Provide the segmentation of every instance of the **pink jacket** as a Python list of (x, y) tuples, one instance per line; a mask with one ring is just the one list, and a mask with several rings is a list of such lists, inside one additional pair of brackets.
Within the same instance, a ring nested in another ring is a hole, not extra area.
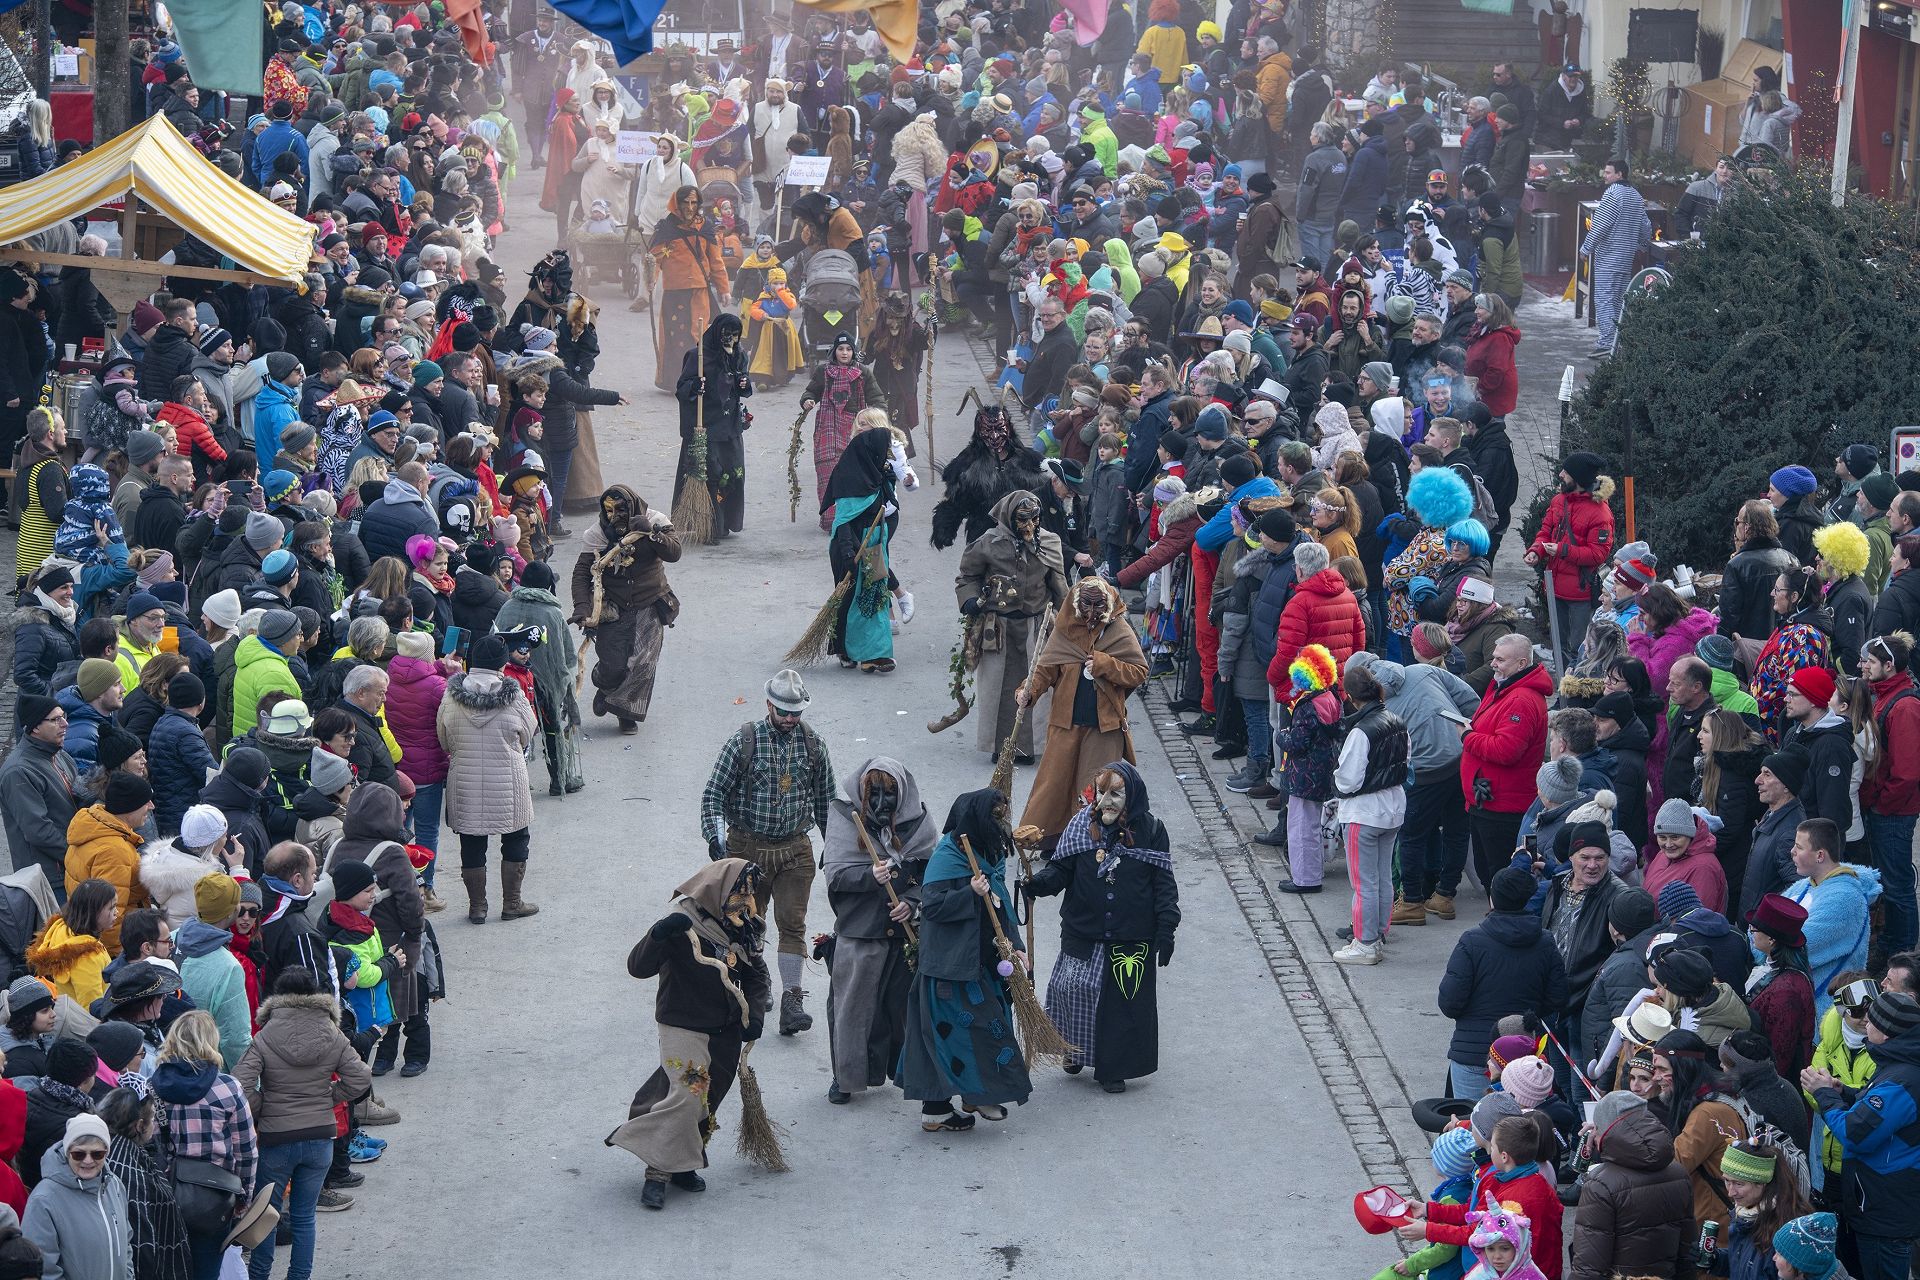
[(398, 654), (387, 664), (390, 683), (384, 710), (388, 726), (401, 747), (408, 777), (418, 786), (445, 782), (450, 762), (436, 732), (436, 716), (448, 683), (435, 663)]
[(1692, 885), (1705, 908), (1724, 915), (1727, 909), (1728, 887), (1724, 870), (1717, 855), (1717, 840), (1697, 813), (1694, 818), (1695, 834), (1685, 854), (1677, 861), (1669, 858), (1664, 852), (1656, 852), (1644, 869), (1642, 888), (1657, 899), (1661, 889), (1674, 881), (1684, 881)]
[(1699, 640), (1712, 633), (1715, 627), (1715, 618), (1705, 610), (1695, 608), (1658, 636), (1646, 632), (1629, 631), (1627, 635), (1629, 652), (1647, 665), (1652, 690), (1664, 698), (1670, 667), (1692, 652)]

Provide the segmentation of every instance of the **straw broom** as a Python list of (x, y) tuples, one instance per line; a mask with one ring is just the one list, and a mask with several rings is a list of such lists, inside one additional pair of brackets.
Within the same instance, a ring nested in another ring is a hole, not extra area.
[(786, 1130), (773, 1122), (767, 1114), (757, 1076), (747, 1061), (754, 1044), (749, 1042), (742, 1047), (737, 1073), (742, 1112), (736, 1143), (737, 1153), (768, 1172), (783, 1173), (791, 1170), (784, 1151)]
[[(989, 915), (1003, 967), (1009, 970), (1005, 975), (1020, 1039), (1024, 1047), (1026, 1065), (1030, 1069), (1040, 1063), (1060, 1064), (1069, 1053), (1077, 1052), (1077, 1048), (1067, 1042), (1047, 1015), (1033, 988), (1030, 976), (1014, 958), (1014, 949), (1004, 930), (999, 914), (1000, 898), (989, 894)], [(982, 873), (967, 836), (963, 833), (957, 838), (973, 874), (979, 877)]]
[[(826, 601), (817, 612), (802, 635), (782, 659), (783, 664), (795, 668), (807, 666), (820, 662), (827, 656), (840, 605), (850, 590), (859, 567), (857, 553), (855, 563), (839, 581)], [(862, 536), (860, 550), (864, 552), (868, 538), (884, 516), (885, 504), (876, 500), (874, 518)]]
[(797, 522), (797, 511), (801, 496), (798, 474), (798, 462), (802, 444), (802, 429), (809, 412), (803, 408), (797, 416), (792, 425), (787, 458), (787, 473), (789, 481), (790, 522)]
[(713, 529), (715, 510), (708, 479), (707, 437), (704, 426), (704, 393), (705, 381), (703, 377), (696, 394), (696, 427), (690, 443), (689, 454), (693, 470), (681, 486), (681, 492), (672, 509), (672, 523), (685, 541), (700, 545), (710, 545), (715, 541)]

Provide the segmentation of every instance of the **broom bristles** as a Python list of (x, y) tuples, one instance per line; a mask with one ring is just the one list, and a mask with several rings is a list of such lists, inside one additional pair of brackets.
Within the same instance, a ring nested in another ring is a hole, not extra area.
[[(1006, 980), (1018, 1031), (1029, 1069), (1041, 1064), (1060, 1065), (1068, 1055), (1078, 1051), (1064, 1037), (1048, 1016), (1034, 989), (1030, 978), (1017, 961), (1013, 961), (1014, 971)], [(1003, 939), (1000, 950), (1005, 958), (1012, 960), (1012, 946)]]
[(832, 636), (837, 623), (838, 610), (850, 587), (851, 575), (839, 583), (823, 605), (816, 613), (799, 639), (782, 659), (784, 665), (797, 668), (812, 665), (821, 661), (828, 655)]
[(1003, 741), (996, 757), (990, 785), (1011, 799), (1011, 794), (1016, 741), (1028, 709), (1019, 706), (1011, 729)]
[(784, 1149), (785, 1132), (781, 1127), (772, 1122), (766, 1111), (757, 1076), (745, 1060), (744, 1055), (737, 1072), (742, 1109), (742, 1115), (736, 1142), (737, 1153), (768, 1172), (781, 1173), (789, 1171)]
[(671, 517), (674, 529), (684, 541), (699, 545), (710, 545), (714, 542), (713, 525), (715, 515), (712, 497), (703, 478), (689, 477), (673, 507)]

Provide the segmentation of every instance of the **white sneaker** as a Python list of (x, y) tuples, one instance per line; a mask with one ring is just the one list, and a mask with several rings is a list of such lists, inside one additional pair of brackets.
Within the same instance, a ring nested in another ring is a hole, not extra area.
[(898, 609), (900, 621), (904, 624), (910, 622), (915, 612), (914, 598), (911, 592), (903, 590), (897, 597)]
[(1333, 953), (1333, 957), (1337, 962), (1350, 964), (1375, 965), (1380, 964), (1383, 958), (1381, 945), (1378, 941), (1370, 943), (1354, 940)]

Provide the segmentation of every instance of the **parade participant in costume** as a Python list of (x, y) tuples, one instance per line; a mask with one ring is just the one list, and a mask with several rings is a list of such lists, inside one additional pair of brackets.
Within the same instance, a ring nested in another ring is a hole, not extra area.
[(1047, 1014), (1074, 1048), (1064, 1069), (1073, 1074), (1091, 1064), (1095, 1078), (1109, 1094), (1125, 1092), (1125, 1080), (1152, 1074), (1159, 1064), (1155, 969), (1169, 964), (1181, 915), (1165, 825), (1151, 813), (1144, 780), (1130, 762), (1118, 760), (1099, 770), (1093, 784), (1094, 798), (1069, 821), (1049, 859), (1024, 886), (1030, 898), (1065, 892), (1061, 907), (1061, 955), (1054, 965), (1047, 993)]
[(686, 351), (675, 392), (680, 401), (681, 450), (677, 464), (674, 499), (677, 506), (683, 486), (700, 472), (701, 459), (696, 456), (696, 431), (704, 430), (704, 479), (714, 499), (713, 535), (717, 539), (743, 530), (745, 510), (745, 450), (743, 433), (751, 424), (751, 414), (744, 408), (744, 399), (753, 394), (745, 353), (741, 348), (742, 325), (738, 316), (723, 311), (707, 327), (697, 348)]
[[(890, 545), (899, 521), (894, 489), (897, 478), (893, 453), (899, 447), (893, 432), (885, 427), (866, 429), (853, 438), (831, 475), (822, 502), (822, 515), (831, 518), (830, 566), (835, 584), (851, 577), (848, 590), (842, 594), (829, 647), (844, 667), (858, 666), (863, 672), (885, 674), (894, 670), (891, 605), (898, 583), (890, 570)], [(904, 454), (898, 465), (904, 471)]]
[(972, 437), (966, 447), (942, 468), (946, 489), (932, 516), (932, 544), (937, 550), (951, 546), (964, 527), (965, 542), (971, 544), (993, 527), (995, 506), (1009, 493), (1018, 490), (1038, 491), (1046, 481), (1039, 469), (1040, 457), (1020, 440), (1003, 407), (991, 404), (976, 411)]
[(666, 1184), (695, 1193), (706, 1186), (697, 1171), (707, 1165), (705, 1146), (716, 1125), (714, 1116), (733, 1085), (744, 1046), (759, 1039), (770, 996), (770, 976), (760, 953), (765, 924), (755, 905), (763, 881), (758, 867), (740, 858), (722, 858), (697, 872), (676, 889), (672, 910), (653, 925), (628, 956), (627, 969), (635, 979), (658, 978), (655, 1012), (660, 1044), (660, 1065), (635, 1095), (627, 1122), (609, 1134), (605, 1144), (628, 1150), (647, 1164), (642, 1204), (651, 1210), (664, 1208)]
[(1028, 707), (1050, 688), (1054, 691), (1045, 747), (1021, 825), (1038, 827), (1049, 840), (1058, 836), (1074, 813), (1084, 789), (1109, 761), (1135, 762), (1126, 709), (1126, 698), (1148, 678), (1147, 660), (1117, 590), (1099, 577), (1081, 579), (1060, 609), (1031, 676), (1016, 694), (1017, 703)]
[(1467, 1241), (1479, 1263), (1467, 1273), (1468, 1280), (1545, 1280), (1544, 1273), (1531, 1257), (1532, 1223), (1523, 1212), (1500, 1201), (1494, 1190), (1486, 1191), (1484, 1210), (1467, 1212), (1467, 1221), (1473, 1227)]
[(867, 406), (880, 404), (879, 388), (872, 374), (859, 365), (854, 341), (849, 333), (836, 334), (828, 361), (816, 369), (802, 396), (801, 412), (816, 409), (813, 434), (813, 453), (818, 497), (822, 505), (821, 528), (830, 531), (832, 524), (826, 506), (827, 487), (834, 469), (855, 430), (855, 419)]
[(895, 1074), (904, 1040), (908, 990), (912, 980), (912, 958), (907, 951), (907, 929), (911, 926), (919, 883), (938, 836), (913, 775), (899, 762), (884, 756), (868, 760), (842, 781), (829, 813), (821, 860), (836, 921), (828, 962), (830, 985), (828, 1008), (833, 1075), (828, 1092), (830, 1102), (841, 1105), (866, 1088), (883, 1086)]
[(587, 632), (595, 650), (593, 714), (617, 716), (622, 733), (633, 733), (648, 711), (666, 626), (677, 620), (680, 604), (668, 584), (663, 565), (680, 560), (682, 546), (665, 513), (651, 510), (634, 489), (616, 484), (601, 495), (598, 520), (586, 530), (572, 576), (573, 622)]
[[(942, 837), (929, 860), (921, 890), (921, 920), (916, 971), (908, 997), (906, 1037), (898, 1074), (904, 1096), (921, 1102), (923, 1131), (970, 1131), (979, 1116), (995, 1122), (1007, 1117), (1006, 1102), (1024, 1103), (1031, 1088), (1004, 979), (998, 974), (995, 935), (988, 912), (1000, 912), (1001, 929), (1018, 945), (1004, 871), (1011, 838), (1006, 828), (1007, 800), (999, 790), (988, 788), (961, 794), (950, 809)], [(959, 841), (964, 836), (981, 871), (975, 875)], [(1026, 952), (1017, 950), (1013, 963), (1026, 966)], [(953, 1109), (956, 1094), (962, 1110)]]
[(704, 215), (698, 188), (688, 185), (676, 191), (670, 201), (668, 215), (658, 222), (648, 249), (659, 270), (661, 291), (655, 332), (656, 354), (656, 386), (662, 390), (674, 389), (671, 360), (674, 352), (686, 352), (707, 329), (715, 314), (730, 304), (728, 275), (714, 223)]
[[(786, 386), (795, 372), (805, 367), (805, 353), (797, 320), (798, 302), (788, 284), (785, 269), (770, 265), (764, 275), (764, 283), (748, 308), (746, 334), (751, 355), (749, 373), (761, 388)], [(746, 282), (744, 269), (740, 282), (744, 293)]]
[(578, 658), (568, 639), (564, 614), (554, 591), (558, 581), (551, 565), (537, 561), (526, 566), (495, 619), (495, 627), (504, 635), (537, 631), (541, 640), (533, 646), (531, 665), (534, 687), (532, 699), (542, 737), (550, 780), (549, 794), (557, 796), (577, 792), (585, 785), (580, 766), (578, 734), (581, 718), (575, 690)]
[[(962, 615), (970, 620), (980, 614), (983, 632), (974, 680), (978, 708), (976, 744), (980, 750), (995, 753), (1013, 726), (1020, 691), (1031, 662), (1034, 631), (1044, 613), (1066, 600), (1067, 586), (1062, 549), (1058, 537), (1040, 527), (1040, 502), (1034, 494), (1020, 489), (1003, 496), (992, 510), (996, 526), (966, 546), (956, 580), (956, 594)], [(1017, 763), (1032, 762), (1032, 719), (1022, 716), (1015, 748)]]
[(741, 726), (724, 744), (701, 796), (701, 830), (713, 858), (744, 857), (759, 867), (763, 875), (754, 892), (761, 913), (772, 900), (779, 937), (779, 964), (782, 989), (780, 1033), (787, 1036), (811, 1028), (813, 1019), (805, 1010), (801, 982), (806, 943), (806, 908), (815, 869), (808, 831), (817, 825), (824, 831), (835, 786), (826, 744), (801, 718), (811, 700), (798, 673), (784, 668), (765, 683), (767, 717)]
[(906, 434), (908, 453), (913, 453), (913, 433), (920, 423), (920, 375), (933, 339), (931, 332), (912, 317), (909, 296), (895, 292), (884, 299), (878, 320), (867, 337), (872, 374), (888, 407), (892, 425)]
[[(760, 235), (755, 240), (752, 250), (741, 262), (734, 278), (735, 296), (743, 301), (759, 297), (768, 287), (774, 270), (779, 269), (779, 261), (773, 252), (774, 241), (770, 235)], [(785, 271), (781, 268), (781, 284), (788, 280)]]

